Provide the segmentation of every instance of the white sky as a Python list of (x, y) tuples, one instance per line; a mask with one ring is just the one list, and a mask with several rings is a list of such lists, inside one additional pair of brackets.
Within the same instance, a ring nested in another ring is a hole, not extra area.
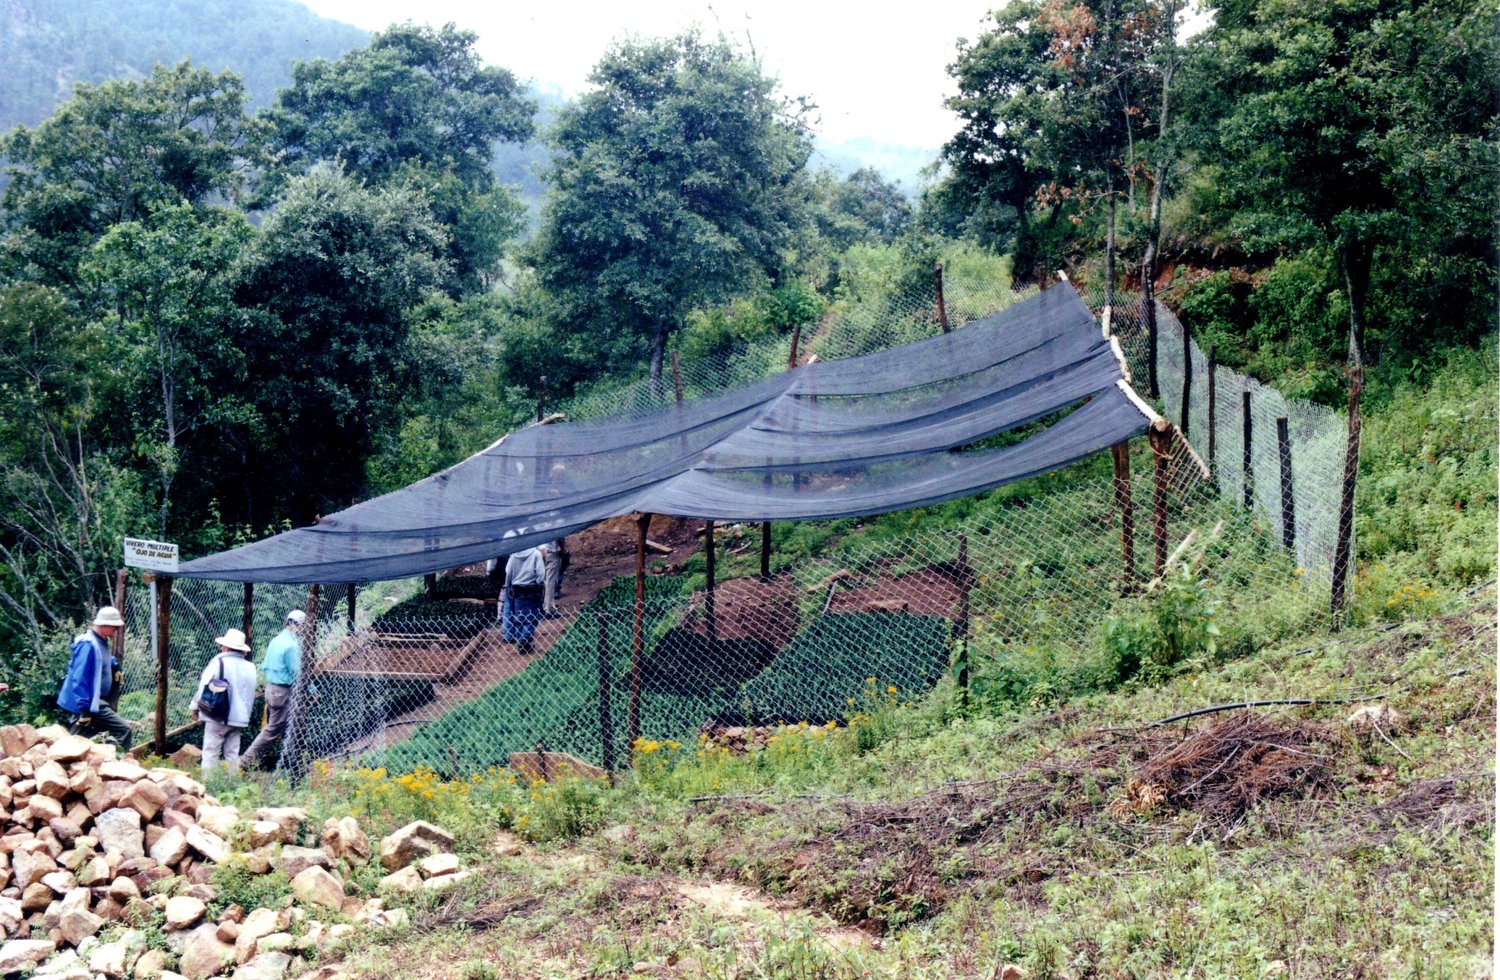
[(303, 0), (315, 13), (373, 31), (406, 20), (438, 26), (450, 21), (479, 34), (478, 50), (484, 58), (544, 87), (556, 86), (571, 97), (586, 87), (586, 75), (612, 40), (628, 35), (668, 36), (696, 22), (712, 35), (720, 30), (743, 45), (748, 38), (768, 72), (779, 78), (785, 95), (809, 95), (819, 107), (819, 134), (836, 143), (865, 137), (886, 144), (935, 150), (957, 130), (957, 120), (941, 106), (953, 89), (945, 67), (955, 59), (957, 39), (980, 35), (990, 3), (934, 0), (911, 7), (782, 0), (663, 0), (653, 3), (570, 0), (509, 5), (450, 0)]

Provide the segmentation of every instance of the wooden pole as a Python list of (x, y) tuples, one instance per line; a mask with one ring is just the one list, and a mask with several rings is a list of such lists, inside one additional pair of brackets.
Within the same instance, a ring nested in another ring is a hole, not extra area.
[(545, 416), (546, 397), (548, 388), (548, 379), (546, 375), (539, 376), (539, 384), (537, 406), (537, 422), (540, 423)]
[(1211, 482), (1216, 476), (1216, 345), (1211, 343), (1207, 356), (1207, 462)]
[[(123, 617), (125, 609), (125, 590), (128, 579), (128, 569), (119, 569), (116, 574), (113, 604)], [(125, 661), (125, 626), (120, 626), (111, 641), (112, 655), (122, 667)], [(111, 710), (117, 710), (122, 693), (122, 684), (112, 684), (108, 700)]]
[(941, 261), (935, 265), (934, 274), (936, 293), (936, 304), (938, 317), (942, 332), (946, 334), (950, 332), (950, 324), (947, 316), (944, 296), (943, 267)]
[(1243, 443), (1242, 458), (1243, 506), (1248, 511), (1253, 510), (1254, 500), (1252, 441), (1252, 409), (1251, 394), (1248, 390), (1243, 393), (1242, 404), (1242, 435)]
[(671, 353), (671, 361), (676, 403), (681, 404), (684, 398), (682, 377), (680, 367), (680, 360), (678, 352), (674, 349)]
[(434, 572), (423, 576), (424, 593), (427, 598), (434, 598), (436, 594), (436, 586), (437, 576)]
[(1154, 462), (1153, 499), (1154, 577), (1159, 578), (1164, 575), (1168, 553), (1167, 502), (1168, 469), (1171, 451), (1172, 430), (1170, 424), (1163, 421), (1153, 424), (1148, 430), (1148, 438), (1152, 449)]
[(599, 715), (601, 736), (601, 765), (608, 772), (614, 772), (614, 755), (613, 736), (610, 712), (611, 706), (612, 669), (609, 647), (608, 618), (606, 613), (601, 611), (598, 615), (598, 648)]
[(157, 684), (153, 739), (153, 751), (158, 755), (164, 755), (166, 750), (167, 712), (167, 702), (170, 672), (170, 645), (172, 577), (163, 575), (155, 576), (157, 635), (156, 640)]
[(243, 587), (242, 631), (245, 635), (247, 645), (253, 646), (254, 594), (254, 583), (246, 582)]
[(351, 634), (355, 631), (356, 613), (356, 585), (353, 583), (348, 583), (346, 589), (346, 629), (347, 633)]
[(1184, 358), (1183, 378), (1181, 399), (1180, 430), (1184, 438), (1188, 436), (1190, 429), (1191, 395), (1193, 379), (1193, 365), (1191, 331), (1188, 324), (1185, 320), (1181, 321)]
[(1330, 594), (1330, 609), (1333, 619), (1332, 627), (1337, 631), (1342, 625), (1342, 614), (1346, 601), (1346, 584), (1351, 564), (1354, 515), (1354, 499), (1357, 486), (1358, 464), (1362, 422), (1360, 412), (1363, 376), (1362, 357), (1356, 337), (1351, 336), (1349, 377), (1350, 381), (1348, 434)]
[(295, 783), (304, 775), (310, 747), (306, 745), (304, 733), (309, 726), (308, 710), (309, 706), (308, 690), (317, 665), (317, 629), (321, 592), (319, 584), (311, 584), (305, 610), (306, 617), (299, 638), (302, 660), (301, 669), (295, 683), (292, 699), (293, 711), (291, 728), (285, 740), (281, 758)]
[(1143, 303), (1143, 317), (1147, 330), (1148, 392), (1150, 398), (1154, 400), (1160, 397), (1158, 381), (1158, 332), (1153, 300), (1152, 305), (1147, 307)]
[(761, 527), (760, 572), (760, 577), (763, 582), (770, 580), (771, 533), (770, 522), (762, 522)]
[(706, 592), (705, 597), (705, 622), (708, 636), (711, 643), (717, 644), (716, 605), (716, 560), (715, 525), (713, 521), (706, 521), (705, 528)]
[(957, 562), (959, 597), (957, 613), (953, 626), (953, 635), (956, 643), (961, 644), (961, 650), (957, 680), (961, 710), (967, 713), (969, 702), (970, 670), (970, 644), (971, 594), (973, 575), (969, 560), (967, 535), (960, 532)]
[(1134, 585), (1134, 520), (1130, 476), (1129, 449), (1128, 442), (1121, 442), (1110, 448), (1114, 466), (1114, 486), (1115, 502), (1120, 514), (1122, 557), (1122, 595), (1130, 594)]
[(630, 683), (630, 694), (627, 719), (627, 744), (633, 749), (634, 744), (640, 736), (640, 702), (644, 645), (644, 623), (645, 603), (644, 590), (646, 541), (651, 518), (651, 514), (641, 514), (637, 519), (638, 531), (636, 557), (636, 585), (632, 639), (632, 649)]
[(787, 367), (789, 371), (797, 366), (798, 352), (802, 327), (803, 326), (799, 323), (794, 326), (790, 347)]
[(1284, 547), (1290, 551), (1295, 548), (1295, 507), (1291, 447), (1289, 435), (1289, 421), (1285, 416), (1276, 419), (1277, 437), (1280, 461), (1281, 516), (1282, 528), (1282, 539)]

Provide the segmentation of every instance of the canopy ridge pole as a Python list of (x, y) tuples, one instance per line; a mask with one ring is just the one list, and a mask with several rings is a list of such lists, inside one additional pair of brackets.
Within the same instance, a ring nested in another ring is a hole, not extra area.
[(1252, 511), (1254, 504), (1253, 462), (1252, 451), (1252, 407), (1251, 392), (1247, 389), (1242, 396), (1242, 460), (1243, 506), (1246, 511)]
[(1169, 422), (1163, 420), (1148, 428), (1148, 438), (1152, 449), (1154, 462), (1153, 499), (1154, 577), (1160, 579), (1165, 572), (1168, 552), (1167, 505), (1168, 470), (1171, 456), (1172, 428)]
[(243, 590), (242, 631), (246, 638), (247, 645), (253, 646), (254, 592), (254, 585), (250, 582), (244, 582)]
[(934, 275), (936, 294), (936, 309), (942, 331), (946, 335), (951, 329), (947, 314), (944, 296), (943, 267), (942, 262), (936, 262), (934, 270)]
[(1216, 370), (1217, 366), (1216, 345), (1211, 343), (1207, 356), (1207, 416), (1208, 438), (1207, 445), (1209, 480), (1213, 481), (1216, 464), (1216, 443), (1217, 439), (1216, 426)]
[(1193, 379), (1193, 366), (1191, 330), (1187, 320), (1180, 320), (1184, 353), (1184, 365), (1181, 397), (1180, 432), (1186, 440), (1190, 430), (1191, 394)]
[(627, 744), (632, 748), (640, 736), (640, 704), (642, 673), (642, 662), (644, 650), (645, 578), (645, 564), (646, 542), (652, 514), (642, 513), (637, 517), (636, 584), (632, 638), (632, 649), (629, 699), (627, 721)]
[(166, 755), (167, 701), (170, 673), (170, 646), (172, 577), (158, 574), (147, 578), (152, 584), (155, 597), (156, 637), (157, 681), (153, 739), (153, 752), (159, 756)]
[[(125, 592), (128, 579), (128, 569), (123, 568), (116, 571), (113, 605), (123, 616), (125, 608)], [(111, 641), (112, 654), (122, 666), (125, 660), (125, 626), (120, 626)], [(120, 684), (112, 684), (109, 699), (111, 710), (117, 710), (122, 691)]]
[(711, 520), (705, 522), (704, 536), (705, 540), (706, 585), (705, 604), (705, 622), (710, 643), (717, 644), (716, 603), (716, 563), (715, 522)]
[(1134, 519), (1130, 476), (1129, 441), (1123, 441), (1110, 448), (1114, 466), (1114, 494), (1121, 521), (1122, 575), (1121, 595), (1127, 595), (1132, 591), (1134, 583)]
[(1277, 436), (1280, 464), (1281, 516), (1283, 545), (1289, 551), (1295, 551), (1295, 505), (1291, 445), (1289, 435), (1289, 419), (1283, 416), (1276, 419)]
[(601, 765), (613, 778), (614, 764), (614, 753), (613, 736), (610, 712), (611, 708), (612, 669), (609, 646), (608, 616), (603, 610), (597, 614), (598, 632), (597, 652), (598, 656), (599, 713), (601, 737)]

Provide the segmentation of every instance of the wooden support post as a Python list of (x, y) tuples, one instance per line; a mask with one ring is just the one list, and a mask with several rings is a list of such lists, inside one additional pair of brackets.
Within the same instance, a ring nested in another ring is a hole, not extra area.
[(1148, 437), (1152, 450), (1154, 462), (1153, 499), (1154, 577), (1161, 578), (1165, 571), (1168, 553), (1167, 501), (1168, 470), (1171, 452), (1172, 432), (1170, 423), (1163, 422), (1154, 423), (1148, 430)]
[(1248, 390), (1243, 393), (1242, 404), (1242, 435), (1243, 441), (1242, 460), (1243, 506), (1248, 511), (1252, 511), (1254, 504), (1254, 488), (1252, 442), (1252, 409), (1251, 394)]
[(1120, 442), (1110, 449), (1114, 465), (1114, 492), (1116, 505), (1120, 513), (1122, 554), (1122, 595), (1130, 594), (1134, 586), (1134, 520), (1130, 476), (1129, 449), (1128, 442)]
[(302, 658), (302, 669), (299, 675), (299, 685), (305, 686), (304, 679), (310, 675), (316, 663), (317, 624), (320, 602), (320, 585), (312, 584), (309, 591), (309, 596), (305, 612), (307, 617), (300, 639)]
[(1143, 310), (1143, 317), (1147, 329), (1148, 397), (1154, 400), (1161, 398), (1158, 383), (1158, 328), (1153, 306), (1148, 310)]
[(1183, 378), (1181, 398), (1180, 430), (1185, 439), (1190, 431), (1191, 395), (1193, 380), (1193, 364), (1191, 330), (1186, 320), (1181, 321), (1184, 356)]
[(311, 584), (305, 610), (306, 619), (299, 635), (299, 645), (302, 657), (301, 667), (292, 692), (292, 724), (283, 742), (282, 767), (286, 769), (295, 784), (305, 774), (311, 747), (304, 742), (304, 734), (309, 728), (307, 715), (310, 707), (308, 691), (317, 667), (317, 631), (321, 592), (319, 584)]
[(680, 366), (680, 360), (678, 352), (674, 349), (671, 354), (671, 361), (676, 403), (680, 405), (684, 400), (683, 385)]
[(961, 644), (957, 681), (961, 711), (967, 713), (969, 702), (970, 670), (970, 644), (971, 592), (974, 576), (969, 561), (967, 534), (959, 533), (957, 565), (959, 592), (958, 608), (953, 627), (953, 636), (956, 644)]
[(1280, 463), (1281, 515), (1283, 546), (1290, 551), (1295, 548), (1295, 508), (1292, 463), (1291, 445), (1289, 435), (1289, 420), (1285, 417), (1280, 417), (1276, 421), (1277, 435)]
[(644, 631), (645, 599), (644, 590), (646, 541), (652, 514), (642, 514), (637, 518), (636, 585), (633, 624), (630, 687), (627, 721), (627, 745), (633, 750), (634, 743), (640, 736), (640, 702), (642, 678), (642, 663), (644, 652)]
[(935, 265), (934, 274), (937, 312), (942, 332), (946, 334), (950, 332), (950, 324), (947, 316), (944, 296), (943, 267), (941, 261)]
[(546, 375), (539, 376), (539, 383), (536, 418), (538, 423), (542, 422), (545, 416), (545, 409), (548, 386), (548, 379)]
[(153, 580), (156, 599), (156, 636), (157, 684), (153, 739), (153, 750), (158, 756), (166, 754), (167, 704), (170, 670), (170, 648), (172, 577), (163, 575), (156, 575)]
[(1348, 370), (1350, 379), (1347, 442), (1330, 593), (1330, 611), (1333, 618), (1332, 625), (1336, 631), (1342, 627), (1342, 614), (1346, 601), (1347, 580), (1351, 568), (1355, 497), (1357, 481), (1362, 422), (1360, 411), (1363, 379), (1362, 354), (1358, 337), (1362, 332), (1362, 327), (1359, 334), (1351, 333)]
[(787, 367), (789, 371), (797, 366), (798, 353), (802, 328), (802, 324), (799, 323), (794, 326), (790, 347)]
[(1210, 481), (1216, 479), (1216, 370), (1217, 366), (1216, 353), (1216, 345), (1211, 343), (1207, 356), (1207, 463)]
[(346, 599), (346, 632), (351, 634), (355, 631), (356, 613), (356, 585), (352, 583), (347, 584)]
[(705, 526), (705, 561), (706, 565), (705, 624), (710, 643), (717, 644), (716, 605), (716, 559), (715, 526), (714, 521), (706, 521)]
[(761, 526), (760, 571), (760, 577), (763, 582), (770, 581), (771, 533), (771, 526), (769, 522), (763, 522)]
[(423, 576), (424, 593), (427, 598), (435, 598), (437, 576), (434, 572)]
[(247, 645), (253, 646), (254, 596), (254, 583), (246, 582), (243, 586), (242, 631), (245, 635)]
[[(124, 616), (125, 610), (125, 590), (128, 579), (128, 569), (118, 569), (116, 575), (113, 602), (114, 607)], [(120, 626), (111, 641), (111, 653), (123, 669), (125, 659), (125, 626)], [(112, 684), (108, 700), (111, 710), (117, 710), (122, 693), (122, 684)]]
[(601, 737), (601, 765), (608, 772), (614, 772), (614, 749), (611, 719), (612, 667), (609, 645), (608, 617), (606, 613), (601, 611), (598, 615), (598, 641), (597, 646), (598, 660), (599, 714)]

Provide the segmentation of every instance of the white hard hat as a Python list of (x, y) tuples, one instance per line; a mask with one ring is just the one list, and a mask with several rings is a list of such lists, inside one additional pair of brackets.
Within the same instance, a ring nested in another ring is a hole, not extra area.
[(293, 609), (288, 613), (286, 618), (288, 622), (300, 624), (306, 620), (306, 613), (300, 609)]
[(124, 621), (118, 609), (109, 605), (99, 608), (92, 625), (99, 626), (125, 626)]

